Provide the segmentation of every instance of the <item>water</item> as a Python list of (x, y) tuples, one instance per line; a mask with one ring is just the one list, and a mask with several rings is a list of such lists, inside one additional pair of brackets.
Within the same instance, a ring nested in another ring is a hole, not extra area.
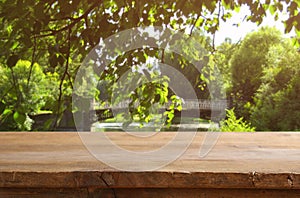
[(126, 131), (136, 131), (140, 132), (147, 131), (176, 131), (180, 128), (181, 131), (206, 131), (211, 127), (218, 128), (218, 125), (215, 123), (204, 122), (200, 123), (189, 123), (173, 124), (169, 127), (165, 126), (159, 127), (156, 126), (152, 123), (144, 123), (142, 128), (140, 125), (140, 123), (136, 122), (131, 123), (128, 127), (124, 128), (120, 122), (110, 122), (102, 123), (98, 122), (93, 124), (92, 129), (91, 131), (98, 132), (105, 132)]

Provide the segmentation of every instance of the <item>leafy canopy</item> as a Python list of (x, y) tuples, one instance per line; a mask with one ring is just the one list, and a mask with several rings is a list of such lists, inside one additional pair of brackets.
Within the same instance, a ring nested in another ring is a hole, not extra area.
[(249, 115), (248, 111), (244, 106), (248, 104), (253, 104), (253, 98), (260, 85), (262, 84), (263, 69), (267, 64), (267, 54), (269, 50), (273, 45), (280, 44), (283, 40), (281, 33), (275, 28), (264, 27), (255, 32), (248, 34), (242, 42), (238, 50), (236, 50), (232, 57), (231, 62), (232, 84), (232, 93), (233, 101), (236, 106), (237, 115), (245, 117), (245, 119), (249, 120)]
[(267, 67), (264, 68), (262, 80), (263, 82), (254, 98), (255, 104), (251, 110), (251, 123), (257, 127), (257, 130), (279, 130), (283, 131), (290, 130), (300, 130), (300, 97), (299, 93), (300, 83), (300, 55), (290, 41), (285, 41), (284, 43), (273, 46), (269, 51), (267, 55)]

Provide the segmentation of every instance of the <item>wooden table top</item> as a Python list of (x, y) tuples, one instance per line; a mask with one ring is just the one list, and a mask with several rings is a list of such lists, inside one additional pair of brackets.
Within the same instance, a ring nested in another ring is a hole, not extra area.
[[(137, 188), (154, 187), (167, 188), (171, 187), (178, 188), (188, 187), (193, 188), (261, 188), (284, 189), (300, 189), (300, 132), (266, 132), (244, 133), (221, 133), (217, 143), (208, 155), (203, 158), (199, 157), (199, 149), (206, 134), (198, 131), (192, 143), (183, 155), (173, 162), (157, 170), (150, 171), (134, 172), (119, 171), (101, 162), (91, 155), (76, 132), (0, 132), (0, 187), (65, 187), (106, 186), (124, 188), (133, 187)], [(120, 132), (108, 132), (108, 136), (121, 147), (134, 150), (149, 150), (160, 147), (177, 133), (167, 132), (159, 133), (147, 139), (136, 138)]]

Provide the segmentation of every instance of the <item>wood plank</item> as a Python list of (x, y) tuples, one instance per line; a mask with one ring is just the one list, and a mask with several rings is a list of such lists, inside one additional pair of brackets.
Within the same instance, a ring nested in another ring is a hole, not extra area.
[[(156, 171), (134, 172), (119, 171), (110, 167), (99, 161), (91, 155), (82, 143), (77, 133), (57, 133), (49, 132), (17, 133), (0, 133), (0, 188), (7, 190), (13, 188), (80, 188), (134, 188), (157, 189), (167, 188), (178, 189), (184, 188), (227, 189), (278, 189), (287, 190), (291, 189), (300, 190), (300, 133), (284, 132), (242, 133), (222, 133), (217, 144), (205, 158), (200, 158), (198, 154), (201, 143), (205, 137), (205, 133), (198, 133), (187, 151), (178, 159), (172, 163)], [(177, 133), (159, 133), (148, 139), (145, 144), (145, 139), (130, 137), (126, 133), (108, 133), (110, 138), (124, 148), (133, 150), (150, 149), (162, 146), (165, 142), (170, 140)], [(298, 193), (300, 191), (292, 191)]]
[(43, 197), (46, 198), (61, 197), (65, 198), (68, 197), (72, 198), (81, 197), (100, 197), (107, 198), (111, 197), (126, 198), (131, 197), (164, 198), (168, 197), (193, 198), (201, 198), (214, 197), (231, 198), (235, 197), (244, 198), (257, 198), (261, 197), (284, 198), (286, 197), (291, 198), (300, 198), (300, 191), (296, 190), (260, 189), (204, 189), (206, 188), (198, 189), (183, 189), (157, 188), (151, 189), (147, 188), (131, 189), (122, 188), (116, 189), (88, 188), (89, 189), (82, 188), (78, 188), (74, 189), (68, 188), (51, 189), (47, 188), (41, 189), (19, 188), (19, 189), (12, 188), (8, 188), (0, 191), (0, 198), (11, 197), (24, 197), (33, 198), (37, 197), (39, 198)]

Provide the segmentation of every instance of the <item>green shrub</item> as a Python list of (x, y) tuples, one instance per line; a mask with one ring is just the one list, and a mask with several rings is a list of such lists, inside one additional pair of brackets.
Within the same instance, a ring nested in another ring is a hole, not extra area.
[[(19, 60), (16, 65), (10, 68), (8, 67), (0, 66), (0, 130), (30, 130), (33, 122), (29, 116), (38, 113), (46, 105), (52, 101), (54, 101), (57, 96), (55, 88), (57, 87), (57, 76), (54, 74), (45, 74), (43, 71), (41, 66), (37, 64), (31, 65), (30, 61)], [(31, 74), (29, 79), (29, 74), (31, 66), (32, 66)]]
[(220, 123), (220, 131), (225, 132), (254, 132), (255, 130), (255, 128), (253, 127), (251, 127), (250, 123), (248, 123), (245, 121), (243, 121), (243, 118), (237, 118), (234, 112), (234, 107), (233, 109), (227, 110), (226, 109), (227, 119), (222, 120)]

